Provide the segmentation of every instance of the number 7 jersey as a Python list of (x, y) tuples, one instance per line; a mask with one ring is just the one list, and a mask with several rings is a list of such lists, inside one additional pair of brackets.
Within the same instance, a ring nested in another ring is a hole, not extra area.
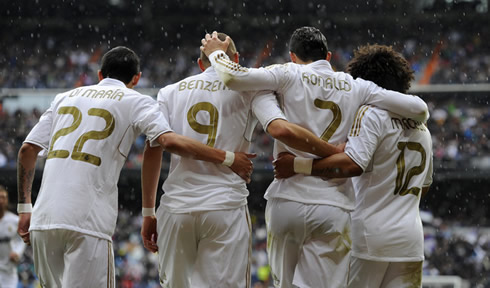
[(352, 179), (356, 196), (356, 205), (352, 215), (352, 231), (353, 255), (367, 260), (395, 262), (414, 262), (423, 260), (423, 232), (421, 220), (419, 214), (419, 206), (422, 188), (430, 186), (432, 179), (432, 143), (430, 134), (426, 126), (420, 122), (371, 106), (362, 106), (358, 111), (356, 119), (352, 127), (345, 150), (346, 154), (364, 170), (363, 174)]
[(126, 87), (121, 81), (105, 78), (97, 85), (77, 88), (57, 95), (49, 108), (42, 116), (39, 122), (28, 135), (25, 142), (37, 145), (45, 149), (46, 161), (40, 191), (35, 203), (30, 226), (30, 230), (67, 229), (110, 240), (115, 228), (118, 208), (117, 184), (122, 167), (137, 136), (143, 132), (152, 142), (161, 134), (172, 131), (165, 118), (158, 109), (155, 100)]

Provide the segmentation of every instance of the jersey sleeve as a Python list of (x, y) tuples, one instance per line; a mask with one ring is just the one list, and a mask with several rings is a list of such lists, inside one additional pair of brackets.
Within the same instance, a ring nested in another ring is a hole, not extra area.
[(266, 92), (258, 94), (253, 97), (251, 105), (253, 112), (255, 116), (259, 121), (263, 127), (264, 131), (266, 131), (269, 124), (274, 120), (280, 119), (287, 120), (279, 106), (278, 102), (275, 95), (269, 92), (265, 93)]
[(344, 152), (357, 164), (365, 171), (369, 164), (376, 150), (382, 134), (379, 118), (376, 114), (372, 107), (365, 105), (359, 108), (353, 125), (350, 131)]
[(366, 97), (363, 104), (367, 104), (376, 106), (382, 109), (390, 111), (399, 115), (419, 121), (424, 122), (429, 118), (428, 106), (422, 99), (417, 96), (404, 94), (394, 91), (384, 89), (376, 85), (375, 83), (358, 78), (356, 81), (360, 81), (362, 86), (367, 90), (362, 94), (367, 96)]
[(162, 134), (169, 132), (173, 132), (169, 125), (168, 121), (159, 108), (159, 104), (153, 99), (149, 96), (143, 95), (141, 100), (139, 104), (134, 111), (135, 115), (134, 125), (147, 136), (147, 140), (150, 141), (150, 146), (158, 146), (156, 139)]
[(39, 154), (40, 157), (46, 156), (49, 149), (49, 144), (51, 137), (51, 131), (53, 122), (54, 112), (53, 114), (55, 99), (51, 104), (49, 108), (43, 113), (38, 122), (29, 133), (23, 143), (28, 143), (36, 145), (43, 149)]
[(270, 90), (279, 91), (287, 81), (289, 73), (288, 73), (286, 65), (273, 65), (266, 68), (249, 68), (243, 67), (229, 59), (225, 52), (219, 50), (212, 53), (209, 57), (211, 63), (220, 78), (226, 86), (233, 90), (240, 91), (249, 91)]

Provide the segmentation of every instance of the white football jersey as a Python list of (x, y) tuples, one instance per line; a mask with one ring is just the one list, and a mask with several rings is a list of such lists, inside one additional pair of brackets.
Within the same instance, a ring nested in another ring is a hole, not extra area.
[(11, 252), (13, 252), (20, 256), (23, 254), (25, 247), (21, 237), (17, 233), (18, 219), (19, 217), (10, 211), (6, 211), (2, 218), (0, 218), (0, 273), (4, 273), (13, 275), (17, 276), (17, 267), (16, 263), (12, 262), (9, 257)]
[[(238, 93), (227, 88), (219, 79), (214, 69), (210, 67), (202, 73), (187, 78), (177, 83), (162, 88), (158, 94), (158, 100), (163, 114), (168, 116), (168, 122), (175, 132), (200, 141), (212, 147), (224, 150), (238, 152), (248, 152), (252, 134), (258, 119), (265, 128), (273, 119), (285, 119), (273, 94), (262, 92), (258, 95), (250, 93)], [(161, 204), (174, 213), (183, 213), (193, 211), (218, 210), (235, 208), (246, 205), (248, 193), (245, 182), (227, 166), (181, 157), (172, 153), (169, 174), (163, 185), (164, 194), (161, 199)]]
[(65, 229), (76, 231), (110, 240), (115, 228), (118, 209), (117, 184), (121, 170), (131, 147), (137, 136), (144, 132), (152, 141), (164, 133), (172, 131), (156, 104), (155, 100), (126, 87), (123, 82), (113, 79), (105, 78), (97, 85), (81, 87), (57, 95), (49, 108), (42, 116), (39, 122), (28, 135), (25, 142), (35, 144), (47, 150), (47, 156), (40, 190), (33, 209), (30, 230)]
[[(337, 144), (346, 141), (348, 132), (354, 120), (357, 109), (364, 104), (370, 104), (399, 113), (408, 117), (425, 120), (428, 115), (427, 105), (420, 98), (383, 89), (372, 82), (361, 79), (353, 79), (351, 75), (343, 72), (334, 72), (329, 62), (325, 60), (316, 61), (310, 64), (304, 65), (289, 63), (281, 65), (273, 65), (266, 68), (244, 68), (230, 61), (225, 53), (221, 51), (215, 51), (209, 57), (218, 74), (231, 88), (239, 90), (264, 89), (273, 90), (278, 92), (280, 104), (288, 121), (299, 125), (309, 130), (326, 141)], [(299, 174), (287, 179), (273, 180), (266, 193), (266, 198), (276, 197), (309, 204), (325, 204), (334, 205), (351, 211), (354, 207), (354, 195), (350, 179), (323, 180), (321, 177), (307, 176)], [(286, 146), (280, 142), (275, 141), (274, 157), (280, 152), (287, 151), (302, 157), (316, 157), (310, 154), (299, 151)]]
[(351, 129), (345, 150), (346, 154), (364, 170), (363, 174), (358, 177), (352, 178), (356, 195), (356, 206), (352, 214), (352, 230), (353, 256), (369, 260), (395, 262), (409, 262), (420, 261), (424, 260), (422, 223), (419, 214), (419, 205), (422, 187), (428, 187), (432, 182), (432, 145), (431, 136), (427, 128), (423, 123), (374, 107), (362, 106), (359, 110), (354, 124)]

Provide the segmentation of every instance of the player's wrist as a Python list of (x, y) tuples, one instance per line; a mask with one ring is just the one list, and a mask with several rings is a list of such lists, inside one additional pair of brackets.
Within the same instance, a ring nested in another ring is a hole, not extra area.
[(18, 203), (17, 206), (17, 213), (19, 214), (32, 213), (32, 203)]
[(149, 208), (147, 208), (143, 207), (142, 210), (142, 216), (144, 217), (148, 217), (155, 216), (155, 207)]
[(294, 159), (294, 171), (295, 173), (300, 174), (311, 175), (312, 170), (313, 160), (312, 158), (308, 158), (296, 157)]
[(230, 167), (233, 165), (235, 157), (235, 152), (225, 151), (226, 153), (224, 161), (223, 160), (222, 165), (224, 165)]

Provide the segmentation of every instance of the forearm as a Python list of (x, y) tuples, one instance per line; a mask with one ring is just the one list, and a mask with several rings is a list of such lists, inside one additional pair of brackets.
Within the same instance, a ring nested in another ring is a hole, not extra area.
[(317, 159), (313, 161), (313, 163), (311, 175), (315, 176), (319, 176), (329, 178), (344, 178), (358, 176), (364, 171), (350, 158), (344, 153), (339, 153), (329, 157), (321, 159)]
[(38, 153), (43, 149), (41, 147), (28, 143), (24, 143), (19, 151), (18, 155), (17, 176), (18, 198), (18, 203), (32, 203), (31, 197), (32, 187), (35, 171), (36, 162)]
[(191, 158), (208, 162), (220, 164), (225, 160), (226, 155), (225, 151), (213, 148), (195, 140), (191, 138), (187, 137), (174, 133), (166, 133), (161, 135), (158, 139), (159, 142), (165, 150), (171, 153), (174, 153), (183, 157)]
[(313, 154), (323, 158), (342, 152), (342, 151), (335, 146), (321, 139), (308, 130), (304, 128), (281, 119), (271, 121), (267, 128), (267, 131), (271, 136), (292, 148)]
[(161, 146), (155, 147), (150, 147), (148, 142), (145, 147), (143, 158), (141, 177), (142, 189), (142, 207), (147, 208), (151, 208), (155, 207), (156, 199), (161, 168), (162, 157), (163, 149)]

